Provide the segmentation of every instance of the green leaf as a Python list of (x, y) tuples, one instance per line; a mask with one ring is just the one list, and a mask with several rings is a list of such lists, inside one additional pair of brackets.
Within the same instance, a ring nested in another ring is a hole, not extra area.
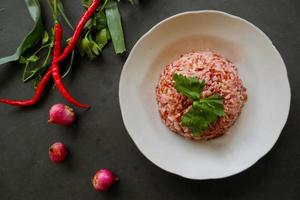
[(95, 55), (99, 55), (99, 53), (100, 53), (102, 49), (98, 45), (93, 39), (91, 35), (90, 34), (88, 38), (89, 40), (89, 46), (91, 50)]
[(92, 0), (81, 0), (82, 3), (84, 7), (88, 8), (92, 3)]
[(107, 24), (107, 19), (105, 13), (103, 11), (100, 11), (96, 12), (96, 13), (92, 19), (91, 25), (92, 27), (93, 28), (97, 30), (102, 30), (100, 29), (106, 28)]
[(223, 99), (220, 95), (216, 94), (213, 95), (209, 97), (204, 99), (200, 99), (200, 101), (196, 101), (192, 104), (198, 109), (201, 110), (205, 110), (211, 112), (220, 117), (225, 115), (224, 108)]
[[(48, 47), (48, 51), (44, 60), (43, 64), (40, 66), (35, 63), (35, 62), (37, 62), (39, 59), (35, 54), (34, 55), (27, 59), (25, 59), (26, 63), (23, 74), (23, 82), (26, 82), (34, 78), (39, 74), (46, 69), (49, 64), (50, 60), (50, 58), (52, 50), (52, 44), (53, 42), (51, 38), (51, 43), (46, 46), (44, 46), (41, 48), (39, 49), (43, 49), (44, 47)], [(34, 62), (34, 66), (29, 66), (30, 62)], [(19, 61), (21, 61), (22, 57), (21, 58)]]
[(107, 27), (107, 21), (105, 13), (103, 11), (99, 10), (100, 11), (96, 11), (96, 12), (91, 19), (89, 19), (84, 28), (85, 28), (85, 30), (91, 31), (96, 30), (100, 30)]
[(101, 53), (102, 49), (106, 44), (108, 41), (110, 36), (109, 35), (108, 31), (105, 29), (103, 29), (96, 34), (96, 39), (94, 39), (90, 31), (86, 33), (85, 37), (80, 41), (78, 48), (81, 55), (81, 56), (85, 56), (85, 55), (91, 60), (92, 60)]
[(84, 37), (80, 42), (79, 49), (79, 54), (80, 52), (81, 56), (85, 56), (85, 55), (91, 60), (95, 58), (95, 56), (91, 48), (93, 46), (87, 37)]
[(193, 100), (193, 104), (189, 110), (182, 116), (181, 123), (192, 131), (194, 137), (199, 137), (203, 131), (207, 130), (209, 127), (217, 121), (219, 117), (221, 117), (225, 115), (223, 99), (220, 95), (216, 94), (206, 98), (201, 98), (201, 94), (203, 89), (205, 85), (205, 82), (200, 80), (196, 77), (187, 77), (183, 75), (174, 73), (173, 75), (173, 79), (175, 82), (173, 86), (179, 92), (186, 96), (190, 99)]
[(116, 54), (121, 54), (125, 52), (126, 51), (125, 44), (124, 36), (122, 27), (120, 14), (119, 12), (117, 3), (114, 1), (110, 1), (107, 5), (105, 9), (105, 12), (107, 20), (107, 24), (109, 29), (113, 44)]
[(28, 62), (26, 58), (22, 56), (20, 56), (19, 63), (22, 64), (26, 64)]
[(9, 63), (7, 62), (17, 61), (23, 53), (37, 44), (43, 37), (43, 36), (45, 29), (42, 22), (40, 6), (38, 0), (25, 0), (27, 7), (32, 18), (35, 24), (33, 29), (25, 38), (21, 43), (14, 54), (0, 59), (0, 64)]
[(42, 41), (42, 43), (43, 45), (47, 43), (49, 40), (49, 35), (47, 31), (45, 31), (44, 34)]
[(217, 120), (217, 116), (209, 112), (201, 111), (195, 107), (193, 105), (186, 114), (182, 117), (181, 121), (182, 125), (186, 126), (187, 127), (192, 131), (194, 137), (195, 136), (200, 136), (201, 133), (209, 128), (209, 124)]
[(96, 34), (96, 43), (99, 44), (97, 45), (101, 47), (101, 49), (106, 45), (111, 38), (110, 39), (110, 35), (108, 29), (105, 28), (103, 29)]
[(198, 78), (194, 77), (187, 77), (183, 75), (174, 73), (173, 78), (174, 82), (175, 80), (174, 87), (178, 92), (179, 92), (188, 97), (189, 99), (194, 100), (199, 100), (200, 98), (201, 93), (205, 85), (205, 82), (203, 81), (199, 81)]
[[(31, 78), (33, 73), (37, 73), (36, 72), (37, 69), (30, 70), (30, 63), (36, 63), (39, 59), (39, 57), (34, 54), (28, 58), (26, 58), (25, 62), (25, 66), (23, 74), (23, 81), (25, 82), (29, 79)], [(24, 63), (24, 59), (23, 56), (20, 60), (19, 62), (21, 62), (21, 59), (22, 59), (23, 64)]]
[(218, 117), (225, 116), (223, 101), (222, 97), (216, 94), (204, 99), (200, 99), (199, 101), (195, 101), (192, 106), (186, 114), (182, 116), (181, 122), (183, 125), (187, 127), (192, 131), (193, 135), (197, 137), (201, 135), (202, 132), (208, 129), (210, 125), (214, 124), (218, 119)]
[(33, 63), (38, 61), (39, 59), (39, 57), (35, 55), (33, 55), (28, 58), (26, 59), (30, 62)]
[(85, 37), (79, 41), (78, 49), (81, 56), (84, 56), (85, 54), (85, 49), (88, 49), (89, 47), (89, 42), (87, 38)]

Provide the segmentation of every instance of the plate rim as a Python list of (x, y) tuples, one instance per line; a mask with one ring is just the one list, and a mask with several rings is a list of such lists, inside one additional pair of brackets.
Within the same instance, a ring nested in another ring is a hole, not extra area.
[[(136, 146), (143, 156), (147, 158), (148, 160), (161, 169), (165, 171), (179, 176), (185, 178), (195, 180), (201, 180), (220, 179), (229, 177), (240, 173), (248, 169), (258, 162), (261, 159), (267, 155), (275, 145), (279, 138), (287, 122), (289, 115), (290, 111), (291, 97), (291, 88), (287, 70), (286, 65), (280, 53), (274, 45), (272, 41), (262, 30), (252, 23), (247, 20), (240, 17), (223, 11), (215, 10), (197, 10), (193, 11), (189, 11), (183, 12), (170, 16), (154, 25), (152, 28), (140, 37), (132, 48), (129, 55), (124, 64), (121, 73), (119, 83), (119, 90), (118, 94), (119, 98), (119, 102), (122, 118), (123, 123), (126, 130), (128, 134), (133, 141)], [(287, 96), (289, 105), (288, 106), (286, 114), (283, 118), (282, 127), (279, 133), (276, 137), (274, 142), (268, 149), (255, 159), (246, 167), (223, 175), (210, 176), (199, 178), (201, 177), (193, 177), (176, 172), (176, 170), (171, 170), (161, 166), (155, 161), (151, 160), (142, 149), (140, 144), (138, 144), (130, 133), (127, 123), (125, 119), (124, 109), (124, 105), (122, 103), (122, 85), (124, 77), (125, 72), (128, 67), (128, 64), (132, 57), (134, 52), (139, 44), (153, 32), (157, 29), (163, 24), (178, 17), (184, 16), (185, 15), (202, 14), (205, 13), (211, 13), (218, 14), (222, 15), (226, 17), (232, 18), (248, 25), (255, 29), (264, 39), (271, 47), (283, 63), (284, 67), (284, 72), (283, 76), (287, 78), (288, 87), (288, 91), (289, 95)]]

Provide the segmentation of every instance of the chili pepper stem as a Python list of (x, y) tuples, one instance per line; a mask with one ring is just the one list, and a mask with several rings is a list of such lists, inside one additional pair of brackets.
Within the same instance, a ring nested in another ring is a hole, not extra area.
[(58, 23), (58, 19), (57, 14), (58, 13), (57, 10), (57, 0), (53, 0), (53, 18), (56, 25)]

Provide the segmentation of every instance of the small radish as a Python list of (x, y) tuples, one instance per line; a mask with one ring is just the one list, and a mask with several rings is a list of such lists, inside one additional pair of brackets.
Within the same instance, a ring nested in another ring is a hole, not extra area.
[(119, 180), (118, 177), (114, 176), (112, 172), (110, 170), (106, 169), (102, 169), (98, 171), (97, 171), (92, 180), (92, 183), (94, 187), (97, 191), (105, 191), (109, 189), (112, 185), (114, 182)]
[(68, 153), (68, 149), (67, 148), (64, 144), (60, 142), (55, 142), (57, 143), (52, 144), (50, 148), (49, 149), (49, 156), (52, 162), (53, 161), (55, 163), (60, 163), (64, 161), (67, 157)]
[(56, 104), (52, 106), (49, 111), (49, 118), (48, 123), (58, 124), (61, 125), (68, 126), (72, 125), (75, 121), (76, 117), (76, 115), (73, 109), (66, 105), (62, 104)]

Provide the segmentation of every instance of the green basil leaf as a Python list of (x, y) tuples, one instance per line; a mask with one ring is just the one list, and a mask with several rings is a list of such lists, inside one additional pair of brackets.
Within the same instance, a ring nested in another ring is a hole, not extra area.
[(7, 62), (17, 61), (24, 52), (29, 49), (36, 45), (43, 37), (43, 36), (45, 29), (42, 22), (40, 5), (39, 4), (38, 0), (25, 0), (28, 9), (31, 16), (34, 21), (34, 26), (33, 30), (29, 33), (21, 43), (14, 54), (0, 59), (0, 64), (9, 63)]
[(118, 7), (117, 3), (115, 1), (111, 1), (106, 5), (105, 12), (107, 20), (107, 24), (109, 29), (113, 44), (116, 54), (121, 54), (125, 52), (126, 51), (125, 44), (124, 35), (122, 27), (121, 18)]

